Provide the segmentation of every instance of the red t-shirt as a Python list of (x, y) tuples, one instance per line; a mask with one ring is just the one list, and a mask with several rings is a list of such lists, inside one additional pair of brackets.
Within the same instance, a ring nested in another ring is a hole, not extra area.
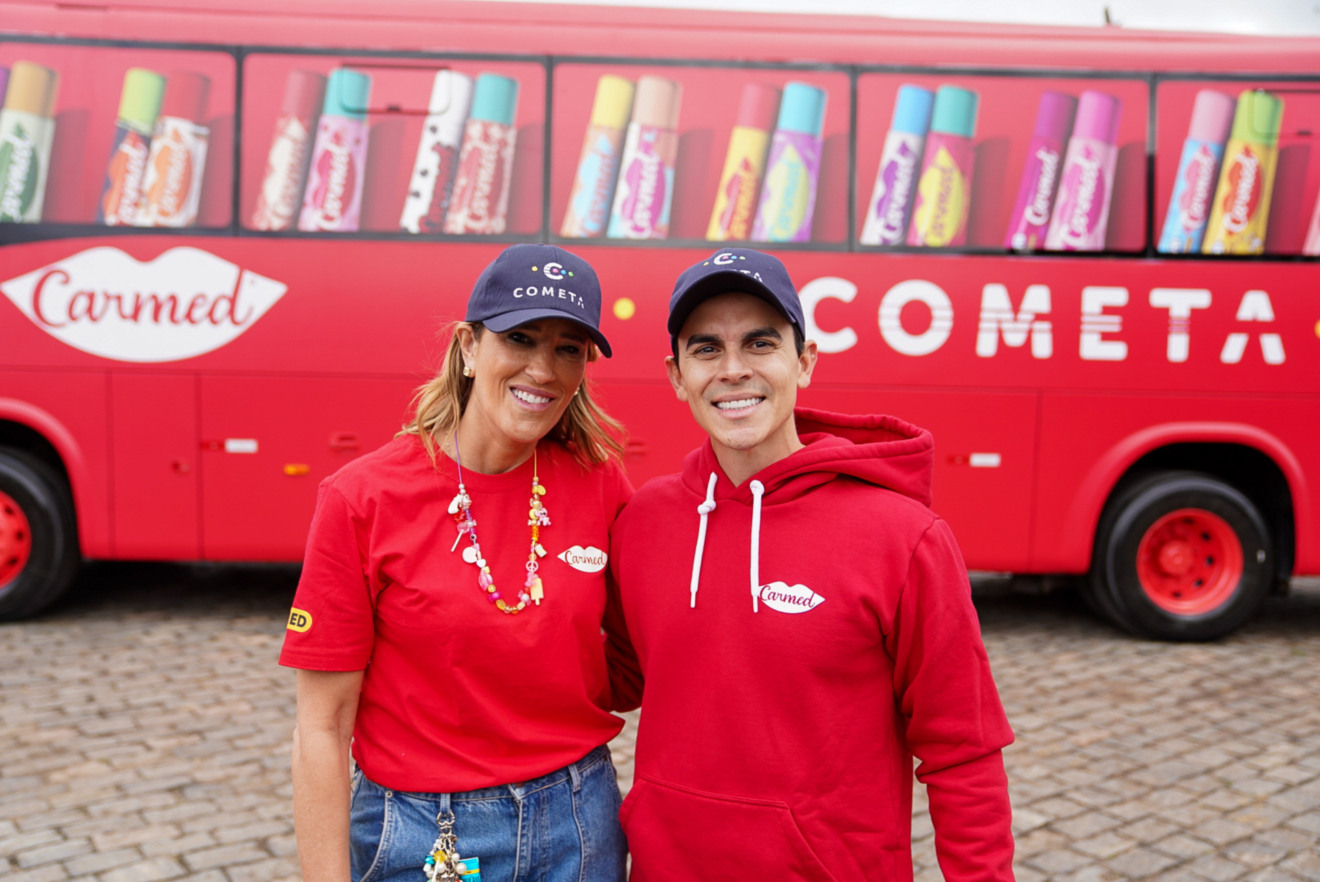
[[(540, 529), (543, 601), (514, 616), (499, 611), (477, 584), (478, 569), (461, 558), (469, 537), (459, 537), (448, 507), (457, 492), (456, 464), (441, 453), (434, 467), (417, 437), (404, 435), (345, 466), (322, 483), (280, 663), (289, 667), (328, 671), (365, 671), (354, 731), (353, 756), (370, 780), (392, 789), (416, 792), (457, 792), (531, 779), (567, 765), (618, 734), (622, 721), (609, 712), (610, 698), (601, 630), (606, 604), (605, 564), (611, 526), (632, 489), (616, 463), (585, 469), (561, 446), (546, 441), (539, 446), (539, 477), (547, 491), (542, 500), (552, 524)], [(533, 461), (494, 476), (463, 470), (477, 534), (501, 597), (514, 603), (526, 579)]]

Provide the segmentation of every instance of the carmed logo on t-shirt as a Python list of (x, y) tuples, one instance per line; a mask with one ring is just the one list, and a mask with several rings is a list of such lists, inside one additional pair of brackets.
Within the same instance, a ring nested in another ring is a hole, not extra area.
[(605, 552), (593, 546), (583, 547), (578, 544), (558, 554), (558, 558), (580, 572), (589, 573), (597, 573), (605, 568), (608, 557)]
[(187, 359), (218, 349), (244, 333), (284, 295), (288, 285), (258, 274), (194, 246), (172, 248), (143, 263), (117, 248), (102, 246), (83, 251), (17, 277), (0, 282), (0, 291), (37, 326), (66, 345), (98, 356), (127, 362), (150, 363)]

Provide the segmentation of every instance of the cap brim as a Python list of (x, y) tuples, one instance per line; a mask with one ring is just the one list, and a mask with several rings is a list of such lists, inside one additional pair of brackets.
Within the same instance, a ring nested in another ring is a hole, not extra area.
[(677, 336), (688, 316), (699, 304), (709, 297), (724, 293), (735, 292), (752, 294), (766, 301), (793, 324), (793, 319), (783, 309), (778, 300), (768, 287), (752, 276), (737, 270), (732, 269), (707, 274), (690, 285), (680, 296), (676, 304), (671, 308), (667, 328), (671, 336)]
[(577, 319), (561, 310), (552, 308), (533, 308), (507, 312), (481, 321), (483, 325), (493, 331), (501, 333), (511, 330), (522, 324), (541, 319), (564, 319), (584, 329), (596, 344), (605, 357), (611, 357), (612, 353), (610, 345), (602, 333), (588, 324)]

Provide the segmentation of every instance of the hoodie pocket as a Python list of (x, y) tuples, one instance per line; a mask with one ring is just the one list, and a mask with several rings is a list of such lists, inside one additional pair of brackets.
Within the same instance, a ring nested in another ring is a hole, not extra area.
[(723, 795), (643, 778), (637, 779), (624, 803), (621, 818), (632, 856), (631, 882), (659, 882), (695, 878), (834, 882), (835, 877), (827, 870), (801, 832), (788, 805), (783, 802)]

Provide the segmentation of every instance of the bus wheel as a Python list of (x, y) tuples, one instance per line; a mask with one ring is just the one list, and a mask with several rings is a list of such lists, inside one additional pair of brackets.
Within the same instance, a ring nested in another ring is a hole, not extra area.
[(21, 452), (0, 449), (0, 620), (16, 619), (33, 614), (55, 601), (70, 584), (80, 561), (72, 506), (64, 483), (44, 463)]
[(1089, 587), (1096, 605), (1116, 623), (1138, 635), (1167, 640), (1207, 640), (1221, 637), (1245, 623), (1257, 612), (1268, 593), (1272, 576), (1269, 530), (1254, 504), (1235, 488), (1215, 478), (1195, 472), (1167, 472), (1132, 485), (1111, 501), (1101, 521)]

